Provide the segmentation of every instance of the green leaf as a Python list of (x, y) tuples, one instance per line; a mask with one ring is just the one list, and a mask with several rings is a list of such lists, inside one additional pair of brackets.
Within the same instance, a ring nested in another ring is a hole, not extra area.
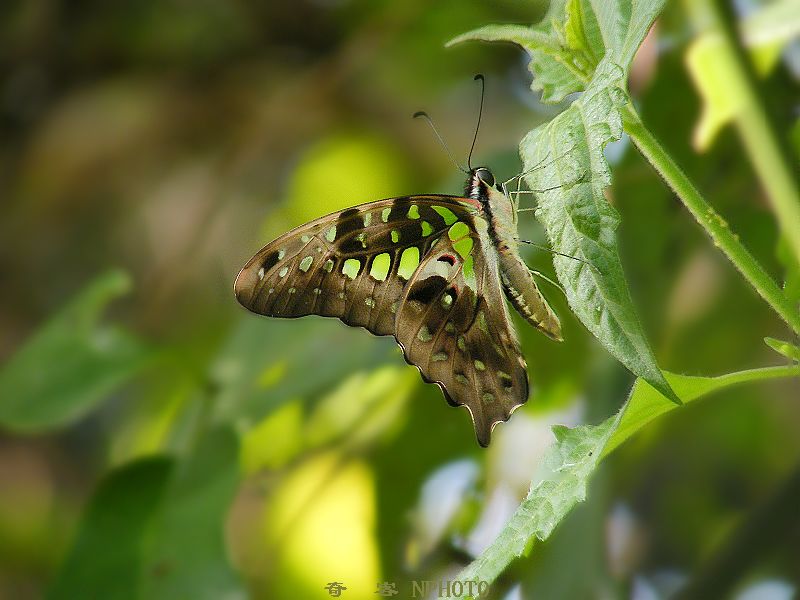
[(535, 91), (542, 91), (542, 102), (560, 102), (569, 94), (587, 89), (595, 71), (604, 57), (621, 66), (626, 73), (635, 53), (666, 0), (630, 2), (625, 0), (610, 0), (602, 2), (587, 0), (564, 0), (551, 3), (548, 14), (540, 24), (532, 27), (516, 25), (489, 25), (463, 34), (448, 42), (448, 46), (468, 40), (505, 41), (521, 45), (531, 56), (529, 67), (534, 77), (531, 88)]
[(228, 562), (223, 533), (225, 517), (238, 485), (238, 440), (229, 428), (219, 428), (208, 432), (198, 439), (194, 451), (181, 461), (160, 458), (148, 459), (124, 466), (112, 472), (100, 485), (89, 505), (75, 543), (61, 569), (50, 594), (54, 599), (67, 598), (159, 599), (188, 598), (199, 599), (238, 598), (244, 595), (237, 577)]
[(150, 533), (154, 516), (166, 489), (173, 462), (165, 458), (150, 458), (130, 464), (111, 472), (101, 483), (90, 502), (82, 521), (74, 544), (60, 569), (48, 594), (49, 599), (102, 598), (106, 600), (123, 600), (139, 598), (141, 589), (140, 573), (144, 565), (143, 549)]
[(38, 432), (64, 425), (79, 419), (140, 370), (152, 354), (139, 340), (120, 328), (100, 325), (98, 321), (103, 310), (111, 300), (128, 292), (132, 286), (129, 276), (122, 271), (111, 271), (93, 282), (36, 333), (0, 369), (0, 426), (23, 432)]
[(622, 137), (622, 124), (620, 108), (630, 102), (625, 91), (627, 70), (638, 47), (663, 6), (663, 0), (630, 3), (620, 0), (599, 3), (586, 0), (568, 0), (562, 5), (553, 6), (542, 24), (533, 28), (514, 26), (494, 26), (466, 34), (450, 43), (470, 39), (506, 40), (518, 43), (529, 51), (536, 84), (543, 89), (543, 100), (561, 99), (567, 93), (584, 90), (582, 96), (550, 122), (529, 132), (519, 145), (527, 183), (538, 194), (536, 216), (544, 225), (554, 250), (566, 256), (554, 255), (554, 266), (572, 310), (606, 349), (635, 374), (649, 382), (665, 396), (679, 404), (678, 398), (664, 378), (642, 328), (629, 292), (617, 249), (616, 230), (620, 219), (615, 209), (605, 200), (604, 191), (611, 181), (610, 170), (603, 154), (606, 144)]
[(448, 46), (470, 40), (511, 42), (519, 45), (528, 51), (531, 57), (529, 68), (534, 76), (531, 86), (532, 91), (541, 91), (541, 101), (548, 103), (558, 103), (569, 94), (583, 90), (589, 82), (591, 73), (581, 69), (572, 59), (572, 52), (563, 46), (559, 40), (542, 29), (515, 25), (489, 25), (463, 34), (448, 42)]
[(795, 361), (800, 361), (800, 347), (790, 343), (769, 337), (765, 337), (764, 342), (771, 348), (782, 355)]
[(202, 599), (235, 598), (243, 595), (238, 578), (228, 563), (223, 534), (225, 516), (232, 501), (238, 484), (238, 440), (230, 429), (222, 427), (204, 434), (197, 442), (193, 454), (177, 465), (165, 496), (163, 509), (154, 529), (152, 546), (148, 548), (143, 598), (150, 600), (182, 598)]
[[(675, 408), (675, 404), (669, 401), (643, 380), (639, 379), (635, 382), (628, 400), (620, 412), (595, 426), (581, 426), (571, 429), (561, 426), (552, 428), (557, 440), (547, 451), (530, 491), (502, 531), (489, 547), (458, 576), (458, 580), (468, 580), (493, 582), (511, 561), (522, 555), (536, 539), (544, 542), (577, 502), (584, 501), (589, 478), (601, 460), (655, 418)], [(708, 394), (740, 383), (779, 378), (800, 376), (800, 366), (762, 368), (728, 374), (717, 377), (695, 377), (666, 373), (666, 377), (684, 402), (690, 402)]]
[[(800, 366), (782, 366), (780, 367), (767, 367), (735, 372), (715, 377), (703, 377), (666, 373), (667, 379), (683, 401), (688, 403), (709, 394), (738, 384), (773, 379), (800, 376)], [(668, 401), (645, 381), (637, 380), (633, 387), (628, 401), (622, 411), (622, 418), (603, 452), (603, 456), (607, 455), (646, 425), (661, 415), (674, 409), (675, 405)]]
[(611, 179), (608, 165), (603, 154), (604, 145), (621, 137), (622, 126), (619, 108), (627, 102), (622, 70), (605, 58), (588, 90), (567, 109), (548, 123), (530, 132), (521, 142), (520, 150), (531, 189), (539, 190), (536, 217), (544, 225), (553, 249), (566, 256), (553, 255), (554, 267), (573, 311), (605, 348), (636, 375), (648, 381), (662, 393), (677, 402), (676, 398), (658, 367), (635, 310), (626, 282), (618, 251), (615, 231), (620, 221), (617, 211), (605, 200), (604, 191)]
[(499, 535), (485, 551), (463, 571), (459, 575), (457, 579), (493, 582), (511, 561), (525, 553), (529, 543), (536, 538), (543, 540), (548, 538), (558, 523), (566, 516), (576, 503), (585, 499), (588, 479), (600, 459), (601, 453), (616, 425), (619, 417), (615, 416), (596, 426), (582, 426), (571, 429), (560, 425), (552, 429), (557, 440), (543, 457), (541, 468), (529, 493)]

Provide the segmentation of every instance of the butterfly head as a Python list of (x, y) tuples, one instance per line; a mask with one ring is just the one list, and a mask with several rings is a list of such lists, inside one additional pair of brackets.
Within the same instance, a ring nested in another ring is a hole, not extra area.
[(482, 205), (487, 203), (490, 189), (502, 191), (491, 171), (485, 167), (478, 167), (470, 170), (465, 189), (465, 195), (470, 198), (481, 201)]

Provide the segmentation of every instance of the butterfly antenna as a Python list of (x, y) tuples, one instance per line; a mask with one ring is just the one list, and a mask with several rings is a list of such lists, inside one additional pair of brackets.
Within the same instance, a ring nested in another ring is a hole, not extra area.
[(419, 111), (413, 114), (413, 118), (423, 118), (428, 123), (436, 137), (445, 151), (451, 162), (455, 165), (457, 169), (467, 174), (471, 173), (460, 165), (458, 163), (455, 159), (448, 146), (441, 135), (439, 133), (431, 117), (425, 111)]
[(468, 157), (468, 161), (467, 164), (470, 172), (472, 171), (471, 162), (472, 155), (475, 147), (481, 122), (485, 91), (485, 77), (481, 74), (475, 74), (474, 80), (481, 82), (481, 90), (479, 112), (476, 126), (473, 138)]

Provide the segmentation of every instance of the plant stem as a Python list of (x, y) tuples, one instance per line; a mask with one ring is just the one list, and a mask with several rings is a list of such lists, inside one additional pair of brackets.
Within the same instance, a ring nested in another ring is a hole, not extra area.
[(718, 37), (720, 41), (717, 54), (720, 69), (724, 71), (729, 86), (728, 93), (737, 95), (737, 109), (734, 120), (743, 142), (774, 211), (781, 231), (787, 240), (798, 262), (800, 262), (800, 195), (788, 161), (776, 138), (775, 132), (764, 109), (754, 83), (755, 77), (749, 58), (739, 42), (733, 23), (732, 7), (719, 0), (710, 0), (708, 14), (711, 18), (711, 29), (709, 33)]
[(745, 278), (778, 314), (791, 326), (796, 333), (800, 333), (800, 314), (770, 276), (740, 242), (737, 235), (732, 233), (727, 223), (705, 200), (687, 176), (643, 123), (632, 105), (628, 104), (622, 111), (625, 130), (642, 154), (653, 166), (690, 211), (697, 221)]

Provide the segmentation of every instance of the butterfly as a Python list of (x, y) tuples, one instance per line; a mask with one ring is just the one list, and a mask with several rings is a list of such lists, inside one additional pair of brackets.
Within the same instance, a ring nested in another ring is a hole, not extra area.
[(470, 162), (478, 132), (484, 94), (465, 172), (468, 176), (463, 196), (439, 195), (416, 195), (374, 201), (325, 216), (293, 229), (265, 246), (241, 269), (233, 287), (239, 303), (252, 312), (267, 316), (292, 318), (310, 315), (337, 317), (349, 326), (362, 327), (378, 336), (394, 335), (408, 363), (417, 367), (426, 382), (438, 384), (451, 406), (467, 406), (480, 446), (488, 446), (494, 425), (508, 419), (513, 411), (527, 401), (529, 393), (527, 367), (506, 301), (529, 323), (553, 340), (562, 340), (559, 320), (541, 293), (519, 250), (516, 204), (487, 167), (472, 168)]

